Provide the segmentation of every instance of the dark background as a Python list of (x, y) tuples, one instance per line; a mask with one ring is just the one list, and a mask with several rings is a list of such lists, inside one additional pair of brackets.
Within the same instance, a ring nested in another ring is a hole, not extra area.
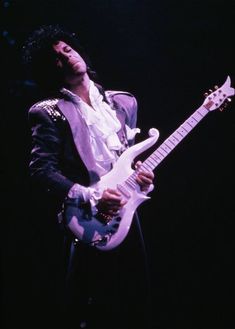
[[(138, 126), (143, 130), (139, 140), (146, 138), (148, 129), (155, 126), (160, 132), (160, 141), (164, 141), (177, 127), (204, 102), (203, 94), (215, 85), (222, 85), (229, 74), (235, 87), (235, 42), (234, 25), (235, 1), (217, 0), (160, 1), (134, 0), (40, 1), (1, 1), (1, 87), (2, 95), (1, 110), (2, 196), (1, 273), (2, 327), (13, 328), (24, 328), (30, 307), (34, 279), (31, 268), (32, 221), (33, 211), (28, 203), (28, 155), (30, 143), (27, 120), (27, 110), (39, 96), (36, 88), (28, 81), (20, 60), (20, 49), (24, 40), (32, 30), (42, 24), (59, 23), (78, 33), (103, 85), (110, 89), (131, 91), (136, 97), (139, 104)], [(235, 244), (234, 203), (234, 146), (235, 110), (233, 100), (226, 110), (210, 113), (163, 162), (156, 171), (155, 189), (150, 200), (139, 208), (150, 264), (152, 300), (152, 328), (235, 328), (234, 309), (235, 304), (234, 263)], [(126, 256), (131, 259), (131, 254)]]

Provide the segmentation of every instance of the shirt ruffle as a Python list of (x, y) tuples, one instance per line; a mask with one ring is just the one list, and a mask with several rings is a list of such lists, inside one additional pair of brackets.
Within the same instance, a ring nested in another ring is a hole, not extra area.
[[(117, 159), (117, 151), (124, 151), (124, 146), (120, 141), (117, 133), (121, 128), (121, 124), (116, 115), (116, 112), (104, 101), (102, 96), (92, 80), (90, 83), (89, 94), (92, 107), (85, 103), (81, 98), (70, 91), (64, 88), (60, 91), (65, 94), (75, 103), (89, 130), (91, 147), (92, 152), (96, 161), (97, 172), (99, 176), (106, 174), (110, 169), (112, 165)], [(131, 140), (135, 137), (136, 133), (140, 132), (139, 128), (134, 128), (132, 129), (126, 125), (127, 139)]]

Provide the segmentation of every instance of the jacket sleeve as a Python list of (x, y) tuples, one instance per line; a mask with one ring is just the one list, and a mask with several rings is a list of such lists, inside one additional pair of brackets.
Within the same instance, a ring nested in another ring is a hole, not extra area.
[(127, 109), (127, 125), (131, 128), (135, 128), (137, 124), (137, 114), (138, 106), (136, 98), (133, 96), (131, 96), (131, 100), (130, 105)]
[(109, 90), (107, 91), (106, 91), (108, 98), (111, 99), (111, 103), (114, 103), (116, 110), (120, 110), (124, 111), (125, 115), (125, 123), (131, 128), (135, 128), (137, 123), (137, 114), (138, 106), (137, 101), (134, 95), (128, 92), (120, 91), (115, 91)]
[(128, 92), (119, 92), (114, 95), (114, 98), (115, 102), (118, 106), (118, 108), (122, 110), (125, 114), (125, 125), (129, 127), (132, 131), (131, 133), (127, 131), (127, 127), (125, 127), (126, 135), (126, 136), (128, 140), (128, 145), (131, 146), (135, 143), (135, 136), (138, 131), (139, 133), (139, 129), (136, 128), (137, 120), (137, 114), (138, 106), (136, 98), (130, 93)]
[(49, 115), (45, 109), (39, 106), (33, 106), (29, 111), (29, 123), (31, 130), (32, 145), (29, 168), (32, 179), (38, 185), (47, 193), (57, 196), (63, 200), (67, 196), (68, 192), (74, 183), (63, 175), (60, 168), (60, 160), (62, 149), (62, 143), (61, 132), (58, 125)]

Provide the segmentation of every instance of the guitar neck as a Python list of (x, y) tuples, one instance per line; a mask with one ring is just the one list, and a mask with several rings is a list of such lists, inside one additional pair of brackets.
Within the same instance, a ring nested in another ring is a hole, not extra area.
[(206, 115), (209, 112), (207, 108), (203, 106), (201, 106), (182, 124), (181, 124), (179, 128), (174, 131), (159, 147), (143, 162), (141, 166), (147, 170), (153, 170), (162, 162), (165, 157), (173, 151), (173, 150), (191, 131)]
[(125, 183), (132, 188), (135, 188), (137, 184), (136, 179), (138, 173), (142, 168), (148, 171), (153, 171), (163, 160), (187, 135), (206, 115), (210, 111), (212, 111), (218, 108), (222, 109), (221, 105), (226, 101), (232, 101), (227, 97), (235, 95), (235, 89), (231, 87), (231, 80), (229, 76), (228, 76), (225, 82), (221, 87), (217, 87), (216, 90), (206, 97), (206, 99), (202, 105), (171, 135), (140, 165), (128, 178)]

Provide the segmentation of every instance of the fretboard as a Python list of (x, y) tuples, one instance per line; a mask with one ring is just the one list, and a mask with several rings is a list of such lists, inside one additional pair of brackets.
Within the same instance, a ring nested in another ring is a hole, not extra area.
[[(163, 160), (167, 155), (171, 153), (171, 152), (191, 131), (206, 115), (209, 111), (203, 106), (201, 106), (177, 129), (152, 153), (141, 165), (139, 169), (143, 168), (148, 171), (150, 170), (153, 171)], [(125, 182), (133, 187), (137, 184), (135, 179), (138, 173), (137, 169)]]

